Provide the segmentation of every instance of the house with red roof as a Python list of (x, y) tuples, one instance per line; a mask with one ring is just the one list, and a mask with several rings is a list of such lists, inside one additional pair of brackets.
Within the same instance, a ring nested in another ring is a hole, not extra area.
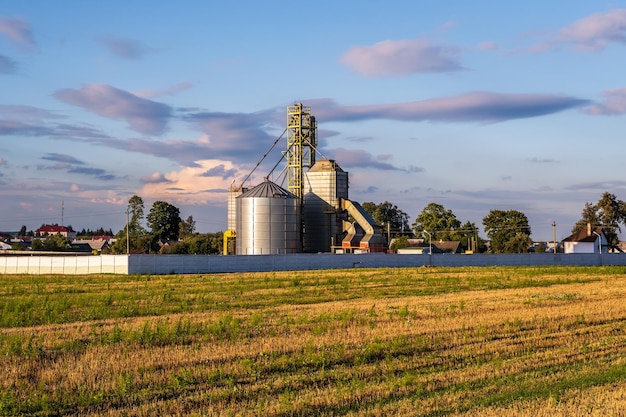
[(35, 231), (35, 237), (41, 238), (53, 235), (60, 234), (65, 237), (70, 239), (74, 239), (77, 235), (77, 233), (69, 227), (56, 225), (44, 225)]

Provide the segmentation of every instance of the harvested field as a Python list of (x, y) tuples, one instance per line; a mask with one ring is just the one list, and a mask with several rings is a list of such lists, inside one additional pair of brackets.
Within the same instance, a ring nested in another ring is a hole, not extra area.
[(167, 415), (352, 416), (409, 415), (414, 416), (620, 416), (626, 408), (626, 267), (485, 267), (469, 268), (363, 269), (245, 274), (153, 276), (0, 276), (0, 415), (38, 415), (139, 416)]

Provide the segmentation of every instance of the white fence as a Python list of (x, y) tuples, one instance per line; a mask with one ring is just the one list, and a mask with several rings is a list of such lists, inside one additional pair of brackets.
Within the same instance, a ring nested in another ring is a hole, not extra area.
[(67, 275), (76, 274), (98, 274), (102, 273), (121, 274), (128, 274), (128, 255), (122, 255), (80, 256), (44, 256), (32, 255), (30, 256), (0, 256), (0, 273), (7, 274), (63, 274)]
[(0, 274), (97, 274), (101, 273), (124, 274), (184, 274), (207, 273), (257, 272), (296, 270), (359, 268), (445, 266), (528, 266), (571, 265), (591, 266), (612, 265), (626, 265), (626, 254), (478, 254), (466, 255), (458, 254), (404, 255), (375, 253), (371, 254), (314, 254), (211, 256), (201, 255), (112, 255), (88, 256), (0, 256)]

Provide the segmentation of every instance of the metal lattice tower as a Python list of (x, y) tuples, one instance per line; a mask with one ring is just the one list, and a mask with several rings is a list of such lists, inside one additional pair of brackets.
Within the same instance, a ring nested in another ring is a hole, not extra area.
[(288, 116), (287, 119), (287, 131), (288, 131), (286, 156), (287, 164), (288, 190), (302, 200), (303, 198), (303, 176), (304, 168), (309, 168), (315, 164), (315, 150), (317, 146), (317, 126), (315, 117), (311, 115), (310, 107), (304, 106), (300, 103), (287, 107)]

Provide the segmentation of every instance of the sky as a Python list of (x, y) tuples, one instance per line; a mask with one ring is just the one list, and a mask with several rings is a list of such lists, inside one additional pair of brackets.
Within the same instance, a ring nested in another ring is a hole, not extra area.
[[(318, 122), (319, 151), (337, 162), (350, 176), (350, 199), (359, 202), (392, 202), (409, 215), (411, 223), (431, 201), (451, 210), (461, 222), (471, 221), (480, 226), (490, 210), (519, 210), (528, 217), (534, 240), (552, 240), (555, 229), (559, 240), (569, 235), (587, 202), (595, 203), (607, 191), (626, 201), (626, 148), (623, 144), (626, 120), (626, 1), (568, 0), (534, 1), (403, 1), (367, 2), (322, 0), (314, 2), (203, 1), (167, 2), (114, 0), (103, 2), (30, 0), (3, 2), (0, 18), (0, 231), (18, 231), (23, 224), (32, 231), (44, 224), (71, 225), (75, 230), (105, 228), (116, 232), (125, 226), (127, 201), (135, 194), (143, 198), (146, 214), (154, 201), (165, 201), (179, 208), (182, 219), (193, 216), (198, 233), (227, 229), (227, 189), (242, 182), (286, 127), (286, 107), (297, 102), (309, 107)], [(282, 140), (244, 185), (254, 186), (270, 173), (287, 144)]]

